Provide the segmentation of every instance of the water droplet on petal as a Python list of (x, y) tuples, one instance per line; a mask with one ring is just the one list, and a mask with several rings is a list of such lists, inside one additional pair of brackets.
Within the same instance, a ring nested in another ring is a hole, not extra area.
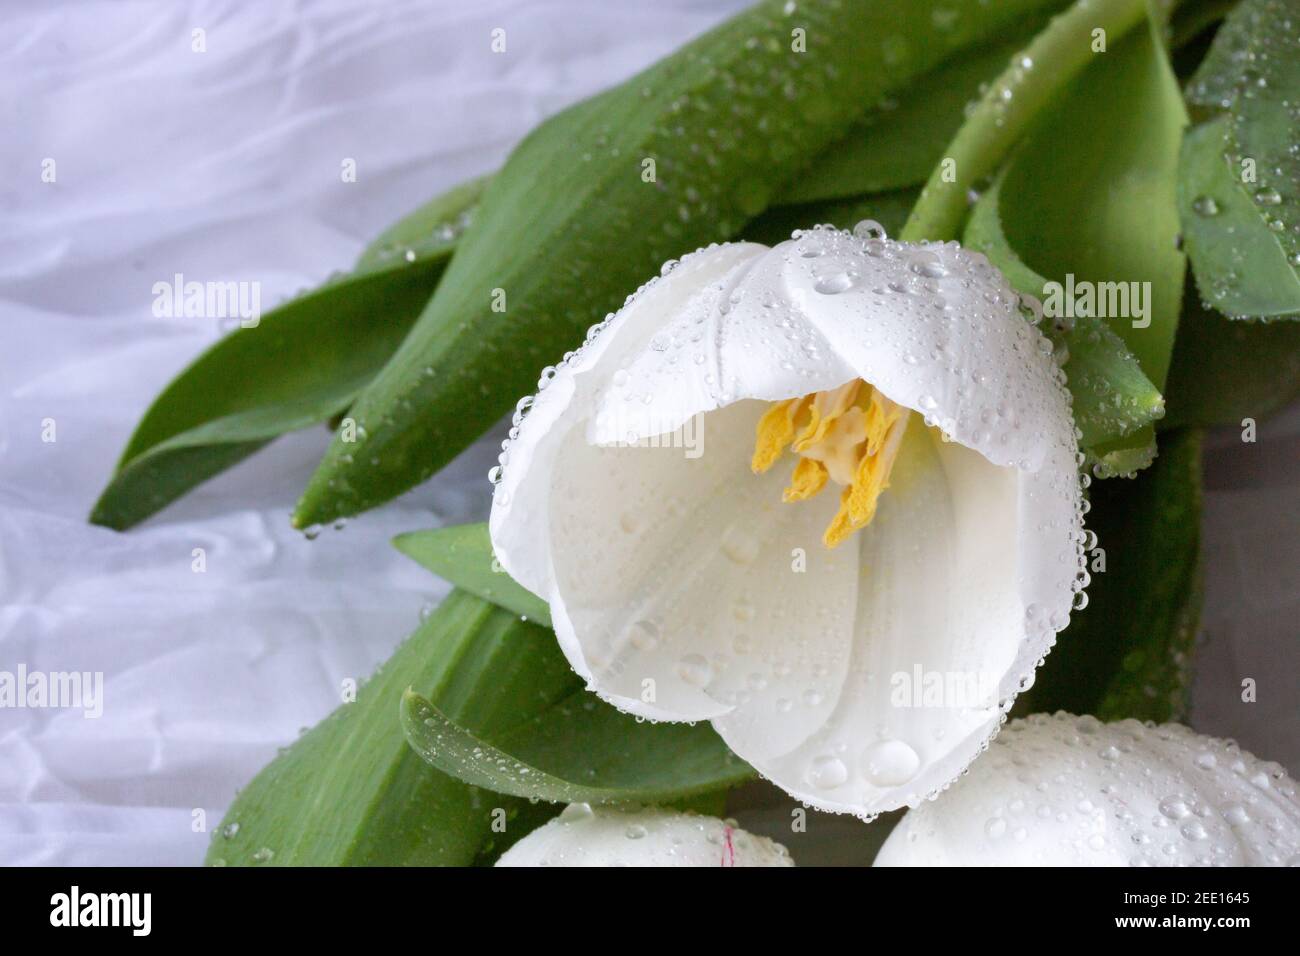
[(862, 757), (863, 773), (871, 783), (882, 787), (900, 785), (912, 779), (920, 768), (920, 758), (916, 751), (908, 744), (898, 740), (884, 740), (871, 745), (864, 752)]

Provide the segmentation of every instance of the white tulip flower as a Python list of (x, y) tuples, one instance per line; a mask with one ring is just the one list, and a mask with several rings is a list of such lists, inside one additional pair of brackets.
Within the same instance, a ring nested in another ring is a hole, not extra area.
[(735, 752), (792, 795), (814, 807), (866, 817), (923, 799), (952, 781), (985, 746), (1063, 627), (1086, 579), (1076, 439), (1067, 392), (1047, 339), (1024, 317), (1019, 296), (984, 256), (947, 245), (888, 241), (875, 223), (863, 223), (852, 233), (819, 226), (773, 248), (747, 243), (707, 247), (666, 268), (591, 332), (584, 347), (544, 374), (538, 396), (522, 401), (496, 480), (490, 527), (494, 551), (506, 572), (549, 603), (558, 641), (571, 664), (597, 694), (623, 710), (653, 720), (710, 721)]
[(561, 815), (524, 837), (501, 857), (495, 865), (506, 867), (558, 866), (571, 867), (653, 866), (658, 867), (789, 867), (794, 865), (785, 847), (769, 839), (750, 834), (717, 818), (650, 808), (579, 804), (569, 805)]
[(910, 810), (881, 849), (874, 865), (1243, 866), (1300, 865), (1300, 806), (1296, 785), (1278, 764), (1262, 762), (1230, 741), (1204, 736), (1178, 724), (1148, 725), (1132, 719), (1105, 725), (1094, 718), (1058, 713), (1013, 721), (963, 779), (935, 801)]

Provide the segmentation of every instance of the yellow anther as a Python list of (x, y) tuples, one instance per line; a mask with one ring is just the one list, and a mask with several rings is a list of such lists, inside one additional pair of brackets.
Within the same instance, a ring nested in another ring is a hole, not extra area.
[(795, 418), (808, 402), (808, 397), (799, 398), (778, 402), (770, 406), (758, 423), (755, 451), (751, 463), (752, 470), (756, 473), (766, 472), (781, 456), (785, 448), (793, 440), (795, 432)]
[(898, 453), (909, 416), (908, 409), (893, 402), (867, 383), (857, 379), (838, 388), (772, 404), (758, 424), (752, 467), (757, 474), (768, 470), (788, 446), (799, 458), (783, 497), (786, 502), (798, 502), (815, 496), (832, 480), (843, 487), (838, 511), (822, 537), (826, 547), (834, 547), (871, 522)]
[(814, 459), (801, 457), (796, 465), (792, 475), (790, 485), (784, 490), (783, 499), (787, 502), (798, 501), (813, 497), (823, 489), (829, 476), (826, 466)]

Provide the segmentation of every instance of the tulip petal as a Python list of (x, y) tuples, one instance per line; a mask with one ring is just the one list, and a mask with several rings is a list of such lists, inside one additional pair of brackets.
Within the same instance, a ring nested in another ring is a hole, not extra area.
[(1300, 804), (1295, 783), (1279, 765), (1259, 760), (1233, 742), (1200, 735), (1178, 724), (1148, 725), (1132, 719), (1111, 724), (1063, 713), (1039, 714), (1010, 723), (984, 756), (945, 795), (911, 810), (888, 838), (876, 860), (878, 866), (958, 865), (1055, 866), (1271, 866), (1300, 864)]
[(801, 800), (826, 810), (866, 815), (920, 801), (952, 779), (970, 762), (1001, 722), (1001, 692), (1024, 635), (1024, 612), (1016, 584), (1018, 471), (992, 465), (974, 451), (943, 440), (914, 419), (904, 440), (889, 492), (882, 498), (876, 518), (859, 536), (860, 569), (851, 657), (835, 709), (813, 735), (793, 751), (776, 748), (770, 730), (785, 716), (746, 706), (713, 721), (725, 741), (766, 776)]
[(831, 714), (844, 676), (853, 630), (857, 554), (832, 552), (820, 546), (820, 537), (837, 504), (830, 495), (792, 506), (781, 497), (793, 462), (757, 477), (750, 470), (749, 449), (764, 403), (744, 401), (705, 417), (702, 434), (704, 454), (692, 458), (688, 449), (593, 446), (575, 429), (558, 457), (550, 503), (550, 532), (554, 581), (551, 604), (556, 631), (571, 660), (580, 659), (596, 691), (622, 709), (654, 719), (709, 719), (743, 706), (758, 706), (774, 717), (766, 732), (777, 747), (793, 748)]
[(570, 805), (560, 816), (527, 835), (502, 855), (495, 865), (503, 867), (605, 867), (628, 866), (664, 867), (790, 867), (794, 865), (785, 847), (767, 838), (755, 836), (716, 818), (652, 808), (605, 806), (593, 807), (582, 803)]
[(495, 553), (505, 569), (518, 582), (545, 599), (551, 594), (549, 543), (544, 527), (557, 449), (572, 428), (593, 418), (595, 401), (632, 357), (643, 352), (667, 315), (682, 309), (704, 288), (722, 279), (729, 271), (766, 250), (761, 246), (744, 243), (711, 247), (686, 258), (669, 274), (644, 286), (619, 313), (593, 329), (585, 346), (556, 370), (553, 379), (533, 397), (521, 400), (517, 423), (518, 432), (508, 451), (512, 463), (505, 467), (493, 501), (490, 529)]

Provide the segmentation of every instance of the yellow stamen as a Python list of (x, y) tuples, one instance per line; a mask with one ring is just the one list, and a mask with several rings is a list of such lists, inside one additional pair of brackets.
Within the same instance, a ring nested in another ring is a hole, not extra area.
[(808, 402), (809, 396), (774, 403), (768, 409), (758, 424), (756, 446), (751, 465), (752, 469), (756, 474), (766, 472), (779, 458), (788, 444), (793, 440), (795, 432), (795, 418)]
[(825, 466), (814, 459), (801, 457), (795, 467), (790, 484), (784, 491), (783, 500), (789, 502), (804, 500), (812, 497), (819, 493), (827, 482), (829, 474)]
[(822, 537), (826, 546), (833, 548), (874, 519), (878, 499), (886, 487), (909, 417), (909, 411), (859, 379), (838, 388), (772, 404), (758, 424), (752, 467), (755, 473), (767, 472), (788, 446), (799, 458), (783, 497), (786, 502), (802, 501), (818, 494), (830, 479), (843, 486), (839, 509)]
[(800, 435), (794, 439), (793, 450), (797, 453), (802, 453), (825, 439), (827, 432), (838, 419), (842, 415), (852, 407), (861, 384), (860, 380), (855, 380), (835, 390), (815, 393), (804, 398), (811, 399), (811, 419)]

